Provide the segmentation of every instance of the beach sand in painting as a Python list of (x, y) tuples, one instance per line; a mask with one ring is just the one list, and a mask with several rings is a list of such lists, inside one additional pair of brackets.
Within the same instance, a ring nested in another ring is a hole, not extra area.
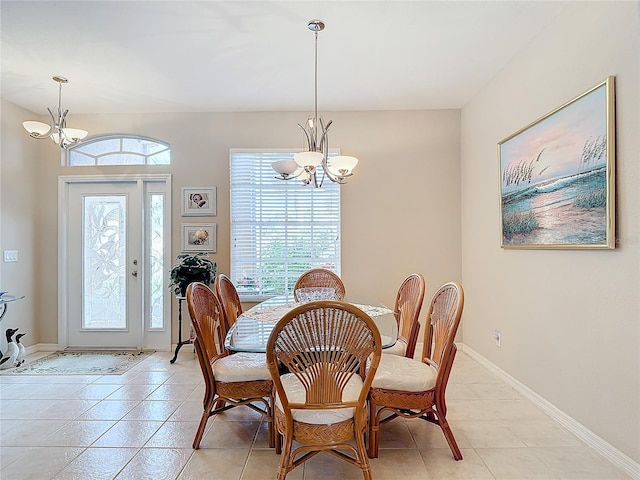
[(583, 209), (574, 207), (572, 203), (560, 205), (554, 205), (541, 209), (536, 209), (535, 213), (538, 220), (539, 228), (527, 234), (516, 234), (510, 240), (504, 239), (505, 245), (593, 245), (606, 243), (606, 208)]

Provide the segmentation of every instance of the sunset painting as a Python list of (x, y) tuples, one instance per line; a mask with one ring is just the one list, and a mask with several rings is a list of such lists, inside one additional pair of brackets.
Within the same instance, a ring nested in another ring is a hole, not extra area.
[(597, 86), (499, 143), (501, 204), (502, 246), (506, 248), (614, 248), (614, 113), (613, 76)]

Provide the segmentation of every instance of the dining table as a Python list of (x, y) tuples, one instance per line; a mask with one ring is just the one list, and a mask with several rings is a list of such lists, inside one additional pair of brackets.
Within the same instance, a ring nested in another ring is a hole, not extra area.
[[(225, 339), (225, 347), (232, 352), (247, 352), (264, 353), (270, 335), (277, 322), (287, 313), (294, 308), (302, 304), (304, 302), (296, 302), (292, 294), (274, 296), (244, 311), (230, 328)], [(396, 343), (398, 334), (397, 323), (393, 310), (383, 304), (372, 301), (361, 303), (346, 299), (343, 300), (359, 308), (369, 315), (377, 326), (381, 336), (382, 349), (391, 347)]]

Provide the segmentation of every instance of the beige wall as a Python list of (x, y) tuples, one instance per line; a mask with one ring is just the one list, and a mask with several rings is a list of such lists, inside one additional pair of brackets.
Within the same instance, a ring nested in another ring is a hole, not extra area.
[[(639, 160), (639, 14), (637, 2), (574, 2), (462, 110), (462, 245), (463, 281), (467, 292), (463, 336), (466, 344), (637, 462), (640, 461), (640, 352)], [(609, 77), (616, 75), (617, 109), (617, 203), (618, 247), (615, 251), (505, 250), (500, 248), (499, 192), (497, 142)], [(502, 348), (495, 347), (492, 335), (496, 327), (502, 332)]]
[[(428, 296), (446, 280), (460, 280), (460, 203), (459, 110), (446, 111), (325, 113), (325, 118), (334, 120), (329, 146), (341, 147), (342, 153), (356, 155), (361, 159), (355, 174), (342, 189), (342, 275), (349, 292), (355, 296), (379, 299), (391, 304), (402, 280), (410, 273), (421, 272), (426, 276)], [(218, 188), (218, 215), (213, 219), (218, 225), (218, 251), (210, 256), (218, 265), (218, 272), (229, 273), (229, 148), (269, 148), (300, 147), (302, 139), (296, 124), (305, 120), (308, 113), (233, 113), (81, 116), (71, 113), (69, 123), (88, 129), (91, 133), (124, 132), (145, 135), (169, 141), (172, 148), (172, 165), (168, 167), (153, 167), (153, 172), (173, 174), (173, 255), (179, 254), (180, 244), (180, 222), (195, 220), (180, 217), (180, 187), (214, 185)], [(23, 209), (20, 214), (33, 224), (36, 216), (38, 235), (46, 235), (49, 241), (34, 243), (34, 253), (40, 270), (39, 281), (43, 285), (37, 297), (38, 335), (28, 343), (57, 343), (57, 177), (61, 175), (148, 172), (148, 167), (111, 167), (77, 168), (61, 167), (58, 148), (51, 142), (30, 140), (19, 124), (26, 118), (11, 116), (11, 135), (2, 132), (3, 140), (22, 148), (39, 142), (39, 159), (33, 152), (20, 159), (21, 163), (37, 168), (38, 176), (26, 189), (38, 189), (40, 209)], [(10, 173), (2, 170), (3, 182), (13, 183)], [(3, 218), (14, 214), (2, 208)], [(174, 342), (177, 337), (174, 325)]]
[[(0, 290), (25, 295), (25, 299), (7, 305), (7, 312), (0, 326), (1, 336), (0, 340), (1, 350), (6, 351), (5, 332), (7, 328), (19, 328), (19, 332), (28, 334), (20, 340), (26, 345), (37, 343), (39, 327), (36, 312), (42, 272), (38, 267), (34, 253), (40, 245), (55, 239), (55, 233), (53, 238), (39, 236), (36, 221), (36, 213), (42, 206), (43, 201), (37, 188), (35, 178), (39, 162), (38, 153), (40, 146), (37, 141), (28, 142), (13, 140), (18, 138), (23, 139), (27, 135), (21, 124), (22, 118), (28, 112), (12, 104), (2, 101), (1, 107), (0, 176), (0, 223), (2, 227), (0, 231)], [(2, 257), (3, 250), (18, 250), (19, 262), (4, 263)], [(48, 281), (55, 282), (55, 276)]]

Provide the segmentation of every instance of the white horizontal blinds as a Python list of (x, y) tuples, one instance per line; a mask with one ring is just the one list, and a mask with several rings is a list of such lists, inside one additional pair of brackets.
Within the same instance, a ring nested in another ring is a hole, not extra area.
[(340, 275), (340, 187), (327, 179), (321, 188), (316, 189), (309, 185), (305, 186), (297, 179), (286, 181), (276, 179), (276, 174), (270, 166), (273, 161), (293, 158), (293, 151), (261, 152), (231, 150), (230, 158), (231, 196), (231, 278), (242, 296), (268, 296), (290, 292), (301, 273), (311, 268), (321, 267), (331, 269)]

